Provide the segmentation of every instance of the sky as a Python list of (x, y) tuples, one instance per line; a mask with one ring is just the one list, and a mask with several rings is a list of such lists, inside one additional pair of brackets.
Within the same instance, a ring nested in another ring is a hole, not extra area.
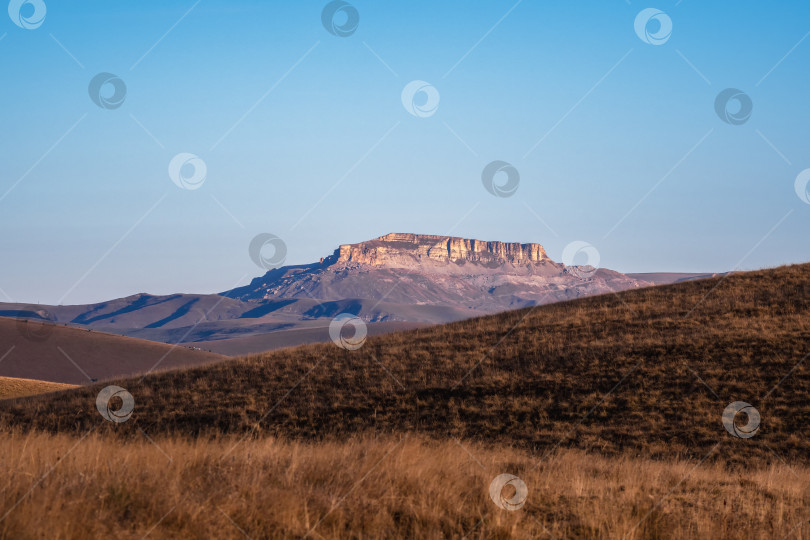
[[(151, 2), (14, 0), (0, 22), (0, 108), (4, 128), (0, 132), (0, 301), (54, 304), (88, 303), (138, 293), (221, 292), (264, 273), (249, 256), (248, 247), (255, 236), (270, 232), (286, 244), (286, 264), (309, 263), (328, 255), (340, 244), (360, 242), (394, 231), (542, 244), (558, 262), (571, 242), (586, 243), (599, 252), (600, 266), (626, 272), (695, 272), (761, 268), (809, 260), (810, 205), (795, 186), (798, 175), (810, 167), (808, 73), (810, 58), (810, 4), (794, 2), (709, 2), (670, 0), (647, 4), (636, 0), (439, 2), (199, 0)], [(505, 163), (500, 169), (487, 190), (481, 174), (493, 160)], [(506, 189), (507, 171), (515, 175), (517, 189)], [(715, 104), (727, 88), (738, 98)]]

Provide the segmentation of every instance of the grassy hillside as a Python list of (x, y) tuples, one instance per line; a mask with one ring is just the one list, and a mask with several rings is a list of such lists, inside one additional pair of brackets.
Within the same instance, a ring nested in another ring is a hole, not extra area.
[[(99, 385), (85, 387), (53, 397), (22, 399), (0, 405), (0, 422), (5, 425), (82, 434), (93, 428), (125, 438), (164, 434), (244, 434), (306, 439), (343, 438), (368, 431), (379, 433), (420, 432), (438, 439), (452, 437), (520, 446), (542, 455), (560, 446), (596, 451), (603, 455), (626, 453), (656, 458), (677, 456), (750, 465), (787, 459), (806, 461), (810, 455), (810, 439), (803, 436), (810, 417), (810, 379), (803, 361), (810, 350), (810, 265), (801, 265), (601, 296), (373, 338), (357, 351), (345, 351), (331, 344), (305, 346), (208, 366), (116, 382), (134, 396), (136, 407), (131, 421), (121, 424), (106, 423), (94, 408)], [(761, 431), (752, 439), (731, 437), (720, 420), (725, 406), (736, 400), (750, 402), (762, 415)]]

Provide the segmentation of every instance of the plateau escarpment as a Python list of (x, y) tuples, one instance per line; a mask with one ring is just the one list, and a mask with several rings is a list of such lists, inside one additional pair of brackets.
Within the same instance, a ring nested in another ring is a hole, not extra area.
[(378, 266), (392, 266), (410, 260), (420, 263), (429, 261), (446, 262), (476, 262), (481, 263), (504, 262), (515, 264), (524, 264), (549, 260), (542, 245), (534, 243), (523, 244), (494, 241), (485, 241), (455, 237), (401, 233), (391, 233), (373, 240), (356, 244), (341, 245), (333, 256), (337, 264), (357, 263)]

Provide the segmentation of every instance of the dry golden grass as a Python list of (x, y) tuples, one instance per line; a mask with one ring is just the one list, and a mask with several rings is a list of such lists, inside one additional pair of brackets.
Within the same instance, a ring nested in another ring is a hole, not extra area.
[(7, 377), (0, 377), (0, 399), (5, 399), (36, 395), (74, 388), (76, 388), (76, 385), (67, 384), (36, 380)]
[[(0, 437), (0, 475), (4, 480), (0, 527), (1, 538), (163, 538), (302, 538), (390, 538), (700, 538), (705, 539), (809, 537), (810, 469), (776, 464), (762, 469), (731, 472), (715, 463), (675, 460), (664, 462), (629, 457), (605, 458), (574, 450), (557, 451), (541, 462), (538, 456), (514, 448), (463, 441), (436, 442), (413, 436), (401, 438), (355, 438), (342, 442), (301, 443), (272, 439), (238, 441), (234, 436), (217, 440), (162, 437), (125, 442), (93, 433), (79, 442), (76, 436), (14, 432)], [(518, 475), (529, 487), (524, 508), (511, 512), (497, 508), (488, 495), (490, 481), (503, 471)]]

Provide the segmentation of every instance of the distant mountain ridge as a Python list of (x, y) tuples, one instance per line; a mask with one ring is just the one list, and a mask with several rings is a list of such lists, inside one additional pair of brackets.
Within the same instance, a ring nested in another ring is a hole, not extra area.
[(328, 322), (339, 313), (349, 312), (365, 320), (371, 334), (427, 324), (441, 323), (507, 310), (664, 283), (666, 278), (647, 280), (602, 268), (585, 271), (552, 261), (541, 244), (488, 241), (448, 236), (405, 233), (391, 233), (364, 242), (340, 245), (332, 254), (315, 263), (274, 268), (243, 286), (217, 294), (136, 295), (90, 305), (28, 307), (20, 304), (0, 304), (0, 316), (18, 316), (43, 319), (167, 343), (183, 343), (233, 355), (302, 343), (328, 340)]

